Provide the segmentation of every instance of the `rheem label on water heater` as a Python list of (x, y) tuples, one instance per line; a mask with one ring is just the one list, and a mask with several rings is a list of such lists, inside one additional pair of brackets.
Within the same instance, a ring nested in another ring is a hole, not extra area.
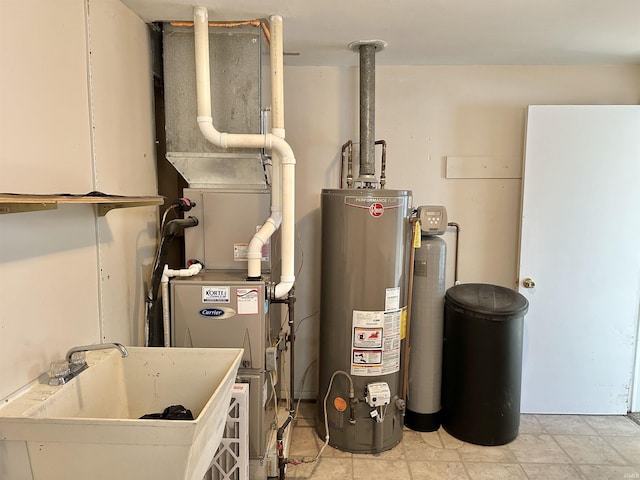
[(346, 206), (367, 210), (373, 219), (382, 217), (385, 211), (391, 209), (396, 209), (402, 207), (404, 204), (404, 199), (396, 197), (356, 196), (345, 196), (344, 202)]
[(352, 361), (351, 374), (361, 376), (373, 376), (393, 373), (398, 371), (400, 366), (400, 341), (401, 311), (363, 311), (353, 310), (351, 357)]

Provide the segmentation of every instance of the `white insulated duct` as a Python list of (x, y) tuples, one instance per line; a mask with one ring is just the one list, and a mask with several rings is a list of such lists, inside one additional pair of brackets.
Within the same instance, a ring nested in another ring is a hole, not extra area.
[(274, 298), (284, 298), (291, 289), (295, 280), (294, 263), (294, 248), (295, 238), (294, 225), (295, 211), (294, 207), (295, 187), (295, 156), (290, 146), (284, 139), (282, 68), (282, 17), (272, 16), (271, 44), (270, 51), (271, 57), (272, 107), (272, 134), (233, 134), (220, 132), (214, 128), (211, 109), (208, 21), (208, 11), (206, 7), (195, 6), (194, 13), (195, 55), (196, 76), (197, 118), (198, 125), (205, 138), (215, 145), (225, 148), (237, 147), (244, 148), (271, 149), (273, 160), (273, 174), (271, 215), (251, 240), (248, 251), (248, 278), (259, 278), (261, 274), (261, 248), (281, 225), (282, 231), (282, 265), (280, 282), (275, 287)]

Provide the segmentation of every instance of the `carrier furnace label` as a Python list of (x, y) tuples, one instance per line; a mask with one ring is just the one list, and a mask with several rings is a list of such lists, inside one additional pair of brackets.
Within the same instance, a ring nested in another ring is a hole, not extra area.
[(401, 310), (387, 312), (381, 311), (361, 311), (353, 310), (351, 358), (352, 362), (351, 369), (351, 375), (370, 376), (389, 374), (399, 371), (400, 363), (400, 338)]

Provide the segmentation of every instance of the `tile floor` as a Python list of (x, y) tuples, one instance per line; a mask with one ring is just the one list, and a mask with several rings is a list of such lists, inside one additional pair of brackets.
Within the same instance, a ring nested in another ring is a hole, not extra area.
[[(401, 444), (390, 450), (376, 455), (352, 454), (327, 447), (318, 462), (287, 466), (287, 479), (339, 480), (447, 480), (452, 479), (485, 480), (520, 479), (527, 480), (569, 480), (640, 479), (640, 426), (626, 416), (522, 415), (519, 436), (507, 446), (485, 447), (462, 442), (449, 435), (442, 429), (436, 432), (419, 433), (405, 428)], [(322, 444), (315, 432), (313, 414), (314, 404), (303, 403), (294, 429), (289, 458), (314, 457)]]

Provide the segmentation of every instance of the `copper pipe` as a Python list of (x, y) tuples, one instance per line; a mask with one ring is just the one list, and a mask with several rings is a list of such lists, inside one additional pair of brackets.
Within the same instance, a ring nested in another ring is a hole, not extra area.
[(409, 365), (410, 345), (410, 329), (411, 307), (413, 292), (413, 281), (415, 254), (414, 240), (418, 226), (417, 218), (413, 216), (410, 220), (412, 227), (412, 233), (410, 255), (409, 275), (408, 284), (407, 305), (407, 309), (405, 331), (404, 360), (403, 368), (402, 399), (406, 405), (408, 386)]
[(343, 189), (344, 164), (346, 150), (348, 149), (348, 157), (347, 180), (347, 187), (351, 188), (353, 180), (352, 169), (352, 158), (353, 144), (352, 140), (348, 140), (341, 148), (341, 157), (340, 180), (340, 188)]
[(380, 185), (381, 189), (385, 187), (386, 181), (386, 158), (387, 144), (385, 140), (377, 140), (374, 145), (382, 145), (382, 155), (381, 166)]
[[(208, 22), (208, 27), (219, 27), (228, 28), (246, 25), (252, 25), (257, 27), (261, 27), (263, 31), (268, 42), (270, 42), (270, 32), (268, 24), (263, 20), (257, 19), (255, 20), (244, 21), (226, 22)], [(172, 21), (169, 25), (176, 27), (193, 27), (194, 23), (191, 21)]]
[(348, 158), (347, 180), (347, 187), (352, 189), (353, 185), (353, 145), (351, 141), (349, 141), (350, 143)]

